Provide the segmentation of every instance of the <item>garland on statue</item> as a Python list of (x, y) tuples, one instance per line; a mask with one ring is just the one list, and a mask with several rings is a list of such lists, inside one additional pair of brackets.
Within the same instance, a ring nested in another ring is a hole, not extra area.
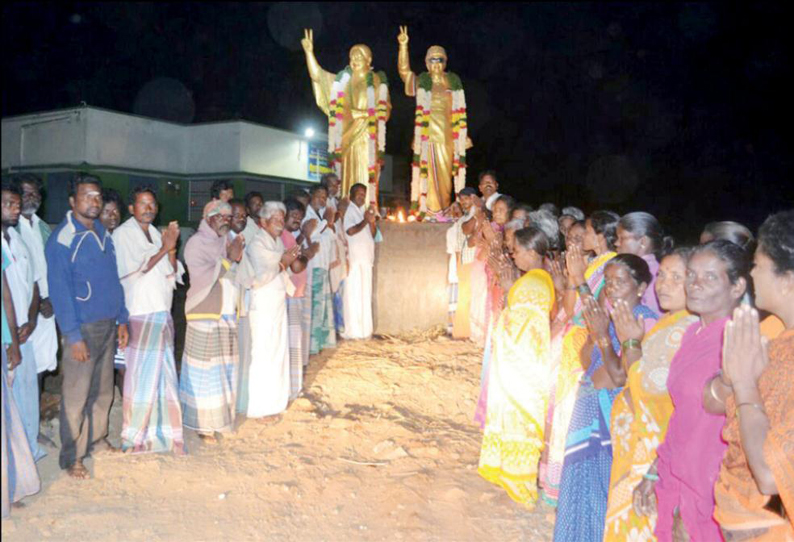
[[(380, 82), (377, 91), (377, 100), (374, 78), (374, 72), (370, 71), (366, 74), (367, 96), (367, 129), (369, 138), (368, 147), (368, 181), (370, 185), (370, 203), (375, 203), (377, 169), (384, 163), (386, 122), (388, 110), (388, 83), (385, 72), (377, 72)], [(342, 138), (344, 129), (343, 120), (346, 95), (345, 91), (352, 76), (352, 69), (348, 66), (336, 75), (331, 92), (331, 101), (329, 105), (329, 161), (338, 176), (342, 177)]]
[[(428, 72), (424, 72), (417, 77), (416, 86), (416, 98), (414, 148), (412, 167), (411, 200), (412, 208), (416, 208), (422, 213), (427, 212), (426, 202), (428, 190), (428, 169), (430, 149), (429, 138), (429, 125), (432, 95), (432, 78)], [(451, 72), (447, 72), (446, 76), (452, 96), (451, 118), (453, 141), (453, 155), (452, 172), (455, 194), (465, 187), (466, 167), (467, 115), (464, 90), (459, 76)]]

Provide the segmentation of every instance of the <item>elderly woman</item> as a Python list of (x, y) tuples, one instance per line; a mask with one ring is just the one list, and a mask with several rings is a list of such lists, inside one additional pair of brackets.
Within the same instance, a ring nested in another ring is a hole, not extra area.
[(709, 406), (714, 394), (721, 391), (720, 382), (710, 381), (721, 365), (724, 327), (746, 291), (749, 271), (749, 259), (741, 247), (725, 240), (716, 240), (695, 248), (687, 264), (686, 286), (687, 310), (699, 316), (699, 321), (689, 327), (682, 338), (680, 347), (671, 364), (667, 386), (675, 408), (669, 422), (665, 441), (658, 447), (656, 471), (652, 467), (646, 475), (651, 478), (658, 477), (655, 489), (657, 500), (657, 521), (654, 533), (660, 540), (680, 539), (705, 540), (721, 540), (719, 526), (713, 518), (714, 504), (714, 486), (726, 446), (720, 435), (726, 418)]
[(656, 295), (665, 314), (646, 335), (641, 321), (632, 316), (625, 305), (619, 303), (614, 309), (613, 314), (617, 335), (623, 346), (620, 364), (611, 368), (615, 378), (626, 385), (614, 400), (611, 417), (612, 463), (604, 541), (616, 541), (628, 540), (633, 532), (639, 534), (640, 538), (651, 539), (656, 521), (653, 475), (645, 476), (650, 471), (655, 472), (656, 449), (664, 439), (673, 406), (666, 384), (671, 362), (679, 348), (684, 331), (698, 319), (686, 310), (686, 292), (684, 287), (689, 249), (678, 249), (661, 260), (655, 283)]
[[(554, 534), (555, 541), (584, 540), (599, 540), (603, 538), (611, 463), (610, 424), (612, 403), (624, 383), (613, 380), (612, 368), (619, 363), (624, 346), (618, 338), (615, 325), (601, 304), (590, 296), (585, 303), (584, 313), (590, 341), (594, 346), (586, 364), (584, 354), (582, 360), (586, 370), (581, 379), (568, 431)], [(640, 302), (644, 292), (652, 278), (646, 262), (640, 257), (630, 254), (615, 255), (606, 265), (604, 290), (606, 299), (612, 307), (623, 306), (635, 318), (639, 319), (645, 331), (653, 326), (659, 316)]]
[(538, 228), (545, 233), (549, 241), (550, 247), (550, 251), (557, 252), (563, 244), (560, 235), (559, 225), (557, 219), (552, 213), (547, 210), (540, 209), (529, 213), (529, 220), (530, 224)]
[(239, 282), (251, 289), (249, 316), (251, 331), (251, 363), (249, 371), (247, 418), (260, 418), (279, 415), (287, 406), (291, 390), (288, 325), (286, 296), (295, 292), (287, 270), (300, 254), (300, 247), (296, 245), (286, 252), (281, 237), (285, 226), (286, 208), (282, 202), (267, 201), (260, 211), (260, 229), (246, 249), (246, 264), (240, 272)]
[(794, 540), (792, 521), (794, 509), (794, 395), (794, 259), (794, 211), (787, 211), (768, 218), (760, 228), (752, 273), (757, 307), (778, 316), (785, 324), (786, 330), (766, 347), (762, 341), (757, 311), (744, 307), (735, 310), (732, 321), (727, 324), (722, 376), (728, 386), (722, 386), (720, 381), (714, 383), (720, 401), (724, 401), (728, 420), (722, 432), (722, 437), (728, 445), (715, 488), (716, 507), (714, 517), (720, 523), (725, 540)]
[(525, 273), (510, 289), (507, 300), (507, 306), (502, 312), (492, 336), (493, 351), (490, 368), (487, 416), (482, 443), (478, 472), (486, 479), (504, 488), (512, 499), (531, 509), (537, 499), (537, 476), (538, 460), (544, 443), (543, 430), (549, 389), (550, 339), (550, 312), (554, 304), (554, 289), (551, 278), (543, 268), (543, 261), (549, 245), (545, 234), (537, 228), (529, 227), (516, 232), (514, 257), (517, 267)]

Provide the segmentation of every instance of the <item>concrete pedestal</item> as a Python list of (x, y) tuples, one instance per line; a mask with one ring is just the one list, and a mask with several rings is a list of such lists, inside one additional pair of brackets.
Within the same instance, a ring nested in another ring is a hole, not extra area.
[(376, 246), (373, 292), (373, 310), (375, 334), (393, 334), (445, 324), (447, 319), (448, 303), (447, 277), (448, 271), (448, 256), (446, 252), (446, 233), (452, 223), (415, 223), (380, 222), (380, 227), (384, 240)]

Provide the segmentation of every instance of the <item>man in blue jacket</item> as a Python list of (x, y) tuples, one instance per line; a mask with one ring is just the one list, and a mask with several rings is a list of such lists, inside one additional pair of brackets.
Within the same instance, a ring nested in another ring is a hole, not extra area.
[(82, 461), (91, 451), (114, 450), (107, 441), (109, 412), (113, 399), (113, 362), (117, 342), (120, 349), (125, 348), (128, 340), (127, 324), (128, 319), (123, 290), (118, 277), (115, 253), (111, 237), (98, 219), (102, 208), (101, 181), (96, 177), (79, 173), (70, 182), (69, 202), (72, 209), (48, 239), (45, 250), (51, 299), (57, 323), (65, 340), (62, 366), (63, 378), (60, 423), (61, 447), (59, 465), (71, 476), (82, 480), (90, 476)]

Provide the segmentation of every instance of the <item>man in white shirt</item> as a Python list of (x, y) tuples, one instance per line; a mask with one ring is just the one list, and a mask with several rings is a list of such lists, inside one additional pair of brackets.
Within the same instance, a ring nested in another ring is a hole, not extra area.
[[(236, 400), (236, 412), (243, 415), (247, 413), (249, 397), (248, 391), (249, 373), (251, 362), (251, 348), (252, 340), (249, 313), (251, 294), (251, 288), (237, 283), (238, 292), (237, 303), (237, 323), (239, 358), (239, 364)], [(228, 234), (230, 242), (234, 240), (241, 235), (246, 249), (251, 245), (261, 229), (257, 222), (251, 218), (250, 211), (254, 210), (258, 214), (265, 203), (256, 201), (262, 197), (256, 193), (249, 193), (245, 198), (251, 205), (251, 210), (241, 201), (235, 198), (229, 201), (232, 210), (230, 230)], [(245, 265), (246, 252), (244, 250), (240, 266)], [(251, 231), (250, 225), (254, 225)]]
[(327, 189), (319, 184), (310, 189), (310, 200), (303, 223), (314, 221), (316, 225), (304, 242), (304, 248), (308, 249), (310, 245), (316, 242), (320, 245), (318, 252), (309, 262), (307, 269), (308, 291), (311, 301), (311, 317), (310, 354), (316, 354), (326, 348), (334, 348), (336, 344), (336, 335), (333, 308), (332, 291), (330, 286), (329, 267), (334, 258), (336, 238), (335, 213), (333, 209), (327, 208)]
[(345, 332), (343, 337), (347, 339), (365, 339), (371, 337), (373, 331), (372, 312), (372, 274), (373, 268), (377, 213), (371, 205), (368, 209), (366, 203), (367, 187), (361, 183), (351, 187), (350, 200), (344, 219), (344, 227), (349, 250), (349, 270), (344, 291), (344, 310)]
[(259, 192), (254, 191), (247, 193), (244, 199), (245, 209), (247, 216), (244, 230), (242, 232), (246, 243), (250, 244), (254, 237), (259, 232), (259, 214), (261, 209), (264, 204), (264, 200), (263, 195)]
[(28, 248), (15, 228), (18, 224), (21, 211), (21, 190), (16, 182), (2, 185), (2, 249), (12, 261), (5, 271), (6, 277), (14, 304), (22, 361), (14, 370), (12, 391), (33, 457), (37, 461), (46, 455), (38, 444), (39, 424), (39, 394), (35, 355), (31, 338), (36, 327), (39, 299), (36, 270)]
[(294, 292), (294, 286), (287, 271), (300, 253), (300, 247), (296, 244), (289, 250), (285, 250), (281, 237), (285, 224), (286, 208), (282, 202), (268, 201), (260, 211), (260, 231), (246, 248), (246, 261), (242, 266), (237, 278), (238, 282), (252, 289), (249, 316), (252, 331), (251, 344), (251, 360), (248, 383), (248, 402), (245, 414), (249, 418), (264, 418), (276, 416), (286, 409), (291, 390), (288, 323), (286, 297)]
[(129, 201), (129, 211), (132, 216), (115, 230), (112, 236), (115, 248), (118, 272), (125, 296), (125, 303), (129, 312), (129, 341), (125, 356), (126, 366), (123, 410), (122, 449), (137, 452), (185, 451), (174, 354), (174, 329), (171, 313), (173, 293), (185, 270), (176, 258), (176, 244), (179, 237), (179, 227), (176, 221), (171, 222), (162, 235), (153, 224), (159, 208), (152, 188), (140, 186), (132, 190)]
[(30, 339), (34, 349), (38, 374), (47, 371), (55, 371), (57, 367), (57, 352), (58, 346), (55, 320), (52, 305), (49, 299), (49, 293), (47, 277), (47, 265), (44, 251), (44, 247), (51, 233), (50, 227), (42, 220), (36, 214), (42, 202), (41, 187), (41, 181), (35, 176), (31, 174), (26, 174), (19, 177), (16, 181), (22, 193), (21, 215), (18, 226), (18, 230), (30, 253), (37, 278), (40, 298), (39, 311), (36, 327)]
[(485, 202), (485, 206), (487, 210), (492, 211), (493, 205), (501, 195), (497, 192), (498, 186), (497, 177), (495, 171), (491, 170), (485, 170), (479, 174), (479, 190)]
[(345, 211), (349, 202), (348, 198), (340, 198), (341, 181), (335, 173), (326, 173), (322, 177), (320, 182), (321, 186), (325, 186), (328, 192), (326, 207), (334, 210), (336, 222), (335, 227), (336, 239), (331, 261), (329, 265), (329, 275), (331, 290), (333, 294), (333, 301), (335, 328), (340, 335), (344, 335), (344, 323), (343, 304), (345, 281), (348, 272), (347, 265), (347, 244), (342, 222), (344, 218)]
[(321, 178), (320, 185), (326, 187), (328, 194), (326, 205), (334, 209), (335, 211), (338, 210), (341, 182), (338, 176), (334, 173), (326, 173)]

